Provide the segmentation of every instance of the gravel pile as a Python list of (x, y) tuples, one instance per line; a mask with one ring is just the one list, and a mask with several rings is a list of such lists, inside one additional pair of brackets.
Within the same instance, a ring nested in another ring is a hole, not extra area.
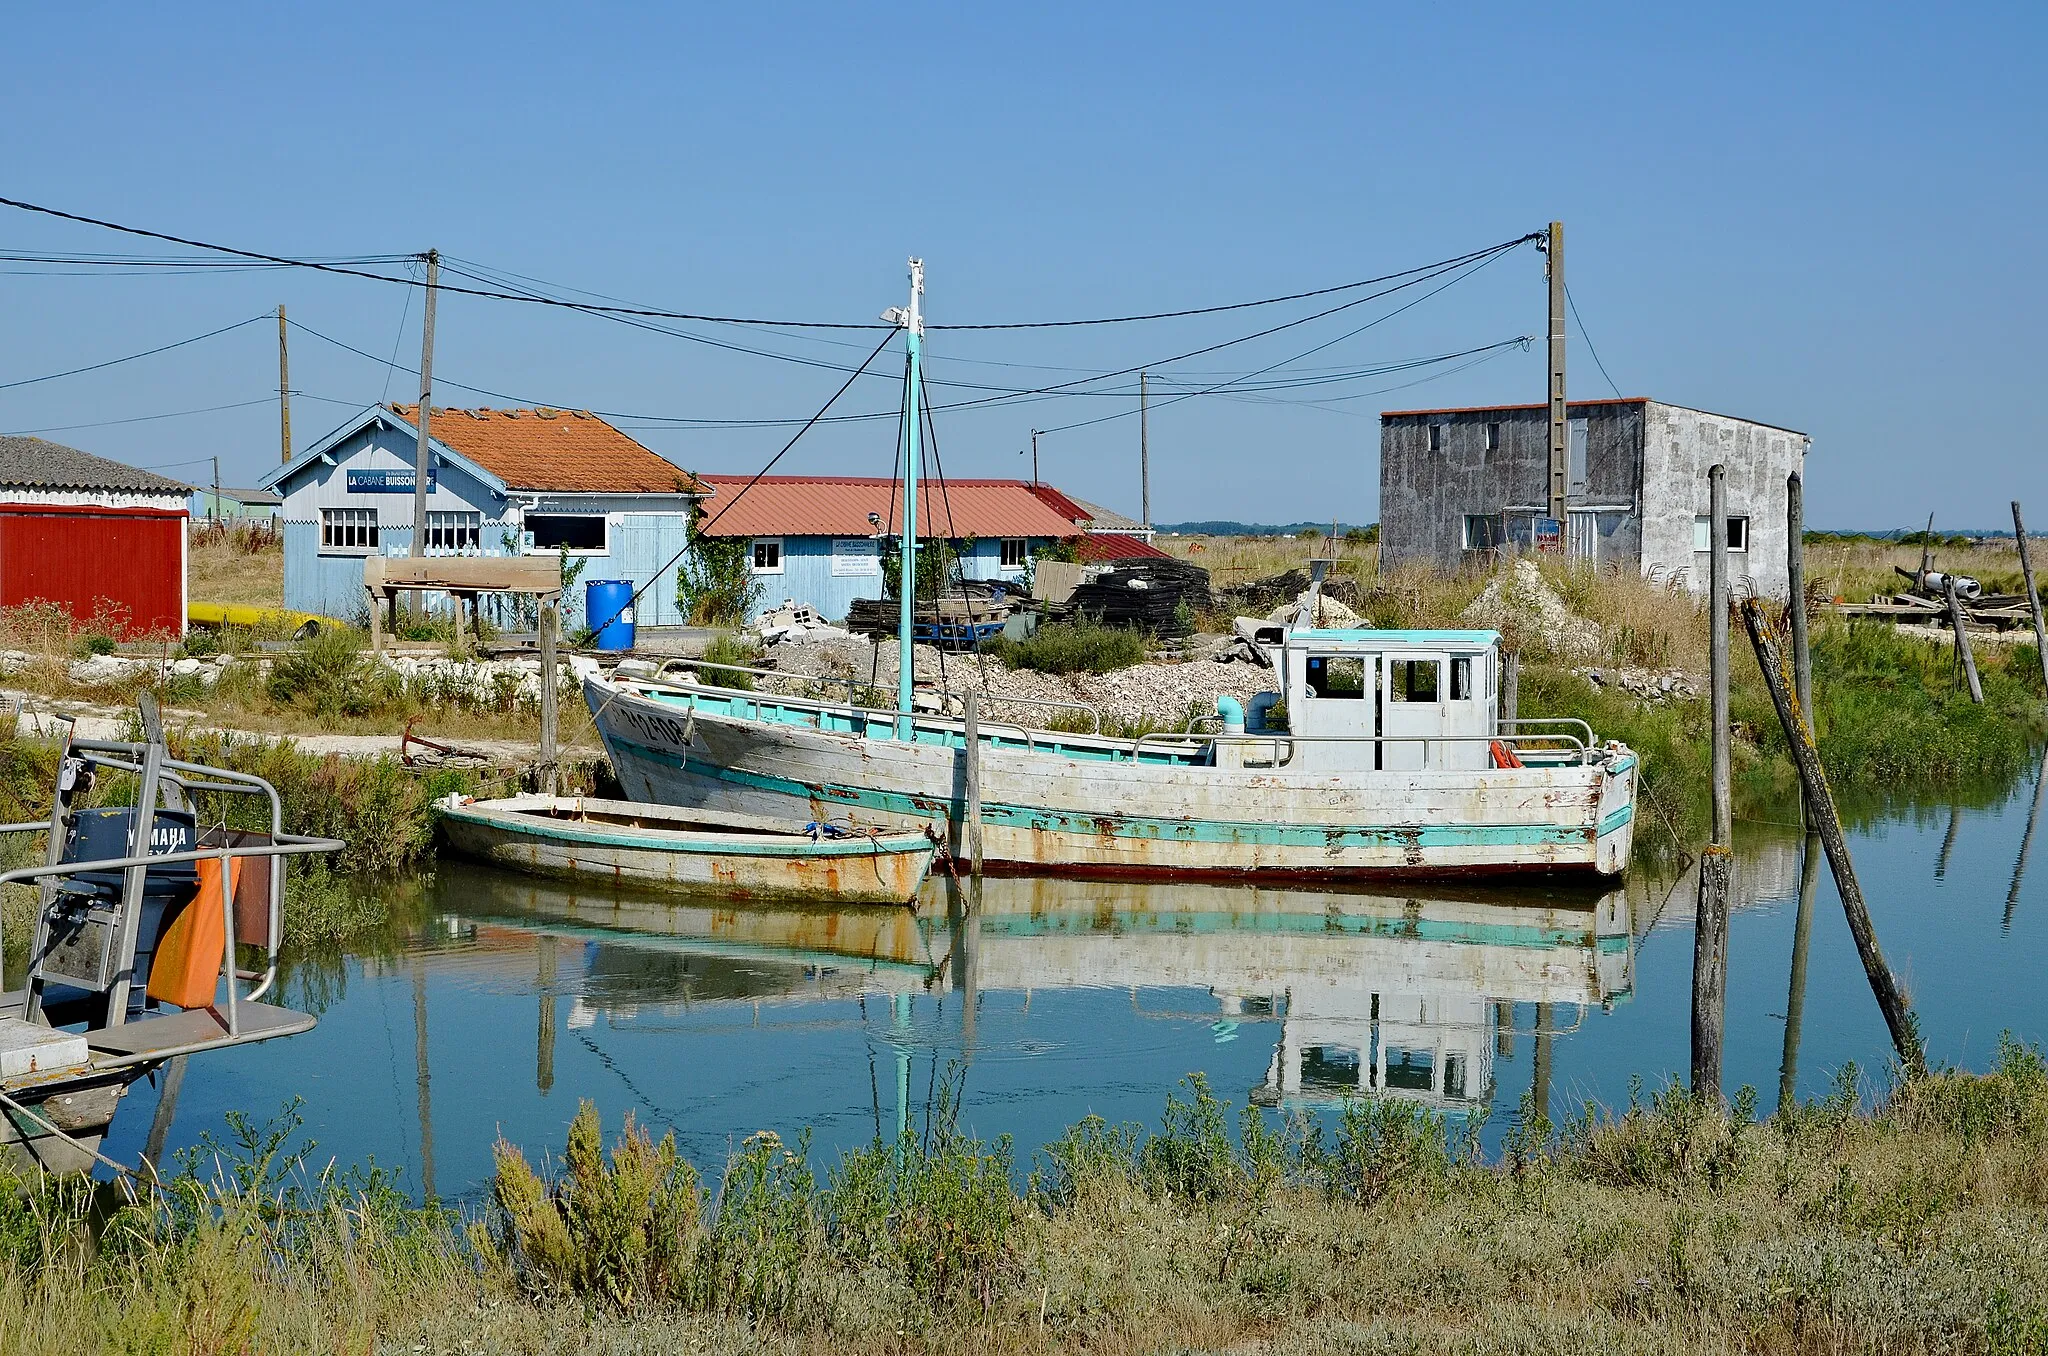
[(1583, 662), (1598, 655), (1603, 637), (1598, 623), (1574, 616), (1561, 598), (1546, 584), (1534, 560), (1518, 560), (1511, 571), (1494, 577), (1461, 616), (1466, 623), (1498, 629), (1512, 644), (1529, 651), (1548, 654), (1562, 660)]
[[(1049, 708), (1034, 708), (1026, 703), (1047, 701), (1097, 706), (1107, 720), (1140, 721), (1179, 725), (1193, 704), (1204, 714), (1214, 713), (1217, 697), (1228, 694), (1242, 701), (1275, 686), (1273, 673), (1258, 666), (1199, 658), (1177, 663), (1149, 662), (1107, 674), (1052, 675), (1030, 670), (1011, 670), (994, 658), (955, 653), (944, 655), (945, 690), (958, 699), (972, 688), (994, 698), (990, 716), (1041, 724), (1054, 712)], [(780, 675), (852, 678), (893, 692), (896, 681), (895, 645), (871, 646), (867, 642), (805, 639), (780, 642), (769, 651)], [(938, 687), (941, 655), (936, 649), (919, 646), (915, 660), (920, 686)], [(785, 680), (769, 680), (769, 686), (800, 686)]]

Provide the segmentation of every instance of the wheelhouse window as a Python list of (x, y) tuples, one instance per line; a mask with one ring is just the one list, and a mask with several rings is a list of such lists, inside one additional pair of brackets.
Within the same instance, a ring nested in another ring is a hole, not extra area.
[(1474, 661), (1472, 656), (1453, 656), (1450, 662), (1450, 699), (1454, 701), (1467, 701), (1476, 697), (1473, 681)]
[(525, 530), (531, 539), (531, 549), (537, 552), (567, 550), (572, 552), (601, 553), (606, 552), (607, 534), (605, 515), (529, 514), (524, 518)]
[(1390, 659), (1388, 663), (1389, 679), (1388, 700), (1407, 703), (1433, 703), (1439, 701), (1440, 683), (1440, 662), (1435, 659)]
[(1000, 544), (1000, 565), (1003, 570), (1022, 570), (1027, 562), (1027, 541), (1022, 538), (1004, 538)]
[(758, 575), (784, 573), (782, 548), (784, 539), (778, 537), (754, 538), (751, 545), (751, 572)]
[(1307, 660), (1305, 678), (1310, 695), (1322, 698), (1359, 700), (1365, 697), (1368, 691), (1366, 661), (1364, 656), (1350, 655), (1346, 656), (1312, 656)]
[[(1732, 515), (1727, 518), (1727, 549), (1732, 552), (1747, 551), (1749, 517)], [(1710, 515), (1700, 515), (1695, 517), (1693, 549), (1701, 554), (1712, 550), (1712, 521)]]
[(426, 517), (426, 549), (430, 554), (453, 555), (470, 555), (481, 554), (481, 512), (429, 512)]
[(379, 530), (376, 510), (372, 508), (329, 508), (321, 510), (321, 548), (326, 551), (355, 552), (373, 552), (379, 548)]

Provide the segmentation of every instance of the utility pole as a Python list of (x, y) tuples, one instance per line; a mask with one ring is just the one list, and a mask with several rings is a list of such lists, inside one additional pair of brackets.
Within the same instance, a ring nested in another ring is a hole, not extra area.
[(1035, 488), (1039, 483), (1038, 440), (1040, 430), (1032, 429), (1031, 433), (1032, 445), (1032, 484)]
[(1546, 251), (1549, 314), (1548, 331), (1548, 401), (1549, 411), (1548, 516), (1556, 520), (1562, 533), (1566, 515), (1569, 435), (1566, 396), (1566, 304), (1562, 223), (1555, 221), (1549, 224)]
[(1149, 509), (1149, 453), (1147, 400), (1148, 386), (1147, 374), (1141, 370), (1140, 375), (1141, 478), (1141, 512), (1143, 524), (1148, 530), (1151, 526), (1151, 517)]
[(210, 522), (219, 519), (221, 488), (217, 454), (211, 458), (212, 464), (212, 500), (208, 515)]
[[(431, 377), (433, 357), (438, 270), (438, 250), (430, 249), (426, 254), (426, 290), (423, 317), (422, 357), (420, 367), (421, 386), (416, 421), (417, 434), (415, 471), (413, 536), (410, 554), (415, 559), (425, 557), (430, 450)], [(413, 589), (408, 603), (416, 618), (423, 615), (425, 594)]]
[(292, 457), (292, 442), (290, 428), (289, 391), (286, 308), (281, 302), (277, 308), (278, 333), (281, 458), (282, 463), (289, 463)]

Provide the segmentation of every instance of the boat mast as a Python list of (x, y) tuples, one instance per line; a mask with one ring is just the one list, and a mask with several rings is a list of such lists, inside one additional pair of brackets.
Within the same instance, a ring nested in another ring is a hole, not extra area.
[(908, 308), (890, 310), (888, 315), (906, 330), (906, 371), (905, 404), (907, 435), (903, 442), (904, 511), (900, 542), (899, 614), (898, 738), (912, 739), (913, 639), (918, 513), (917, 482), (921, 459), (920, 374), (922, 332), (921, 297), (924, 288), (923, 261), (914, 257), (908, 260), (911, 282)]

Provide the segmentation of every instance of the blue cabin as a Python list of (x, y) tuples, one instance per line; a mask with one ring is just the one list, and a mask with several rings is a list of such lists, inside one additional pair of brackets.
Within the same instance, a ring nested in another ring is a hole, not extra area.
[[(717, 495), (706, 506), (705, 536), (746, 540), (754, 587), (753, 616), (790, 602), (812, 605), (827, 620), (844, 619), (853, 600), (885, 597), (881, 575), (882, 539), (895, 537), (901, 520), (900, 485), (888, 478), (813, 476), (748, 476), (707, 474), (702, 479)], [(920, 537), (952, 542), (967, 577), (1009, 582), (1022, 591), (1036, 557), (1051, 543), (1087, 532), (1090, 519), (1065, 496), (1047, 486), (1016, 480), (973, 479), (921, 484), (919, 504)]]
[[(593, 414), (555, 409), (435, 409), (431, 410), (426, 553), (436, 555), (561, 555), (582, 565), (562, 600), (565, 625), (580, 625), (587, 582), (624, 579), (646, 589), (637, 605), (641, 626), (684, 623), (676, 598), (676, 562), (686, 548), (696, 505), (710, 491), (701, 481)], [(354, 620), (366, 612), (362, 564), (367, 555), (410, 556), (413, 544), (417, 406), (391, 405), (365, 409), (265, 479), (261, 487), (282, 495), (285, 557), (284, 604), (288, 608)]]

